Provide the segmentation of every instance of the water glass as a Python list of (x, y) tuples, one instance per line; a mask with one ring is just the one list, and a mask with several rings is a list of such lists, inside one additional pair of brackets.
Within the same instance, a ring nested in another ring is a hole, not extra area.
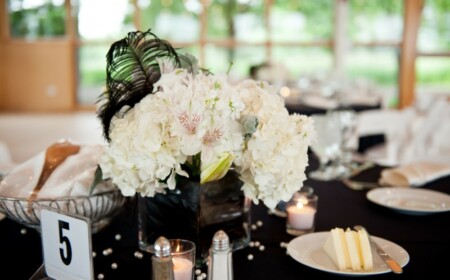
[(349, 176), (352, 169), (357, 167), (353, 165), (353, 161), (352, 159), (358, 148), (359, 142), (357, 127), (357, 116), (355, 111), (351, 110), (341, 110), (339, 111), (333, 111), (329, 113), (332, 118), (337, 120), (340, 129), (341, 139), (339, 147), (339, 156), (334, 163), (334, 169), (337, 177), (344, 178)]
[(320, 165), (318, 170), (315, 170), (309, 173), (309, 177), (318, 180), (328, 181), (336, 178), (336, 175), (332, 167), (328, 164), (338, 158), (340, 152), (341, 138), (341, 133), (338, 119), (334, 118), (329, 114), (315, 114), (310, 117), (314, 120), (314, 124), (317, 135), (317, 139), (311, 145), (312, 150), (319, 160)]

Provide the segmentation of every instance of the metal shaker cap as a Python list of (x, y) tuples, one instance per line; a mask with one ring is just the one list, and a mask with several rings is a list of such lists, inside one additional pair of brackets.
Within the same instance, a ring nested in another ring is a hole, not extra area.
[(222, 230), (218, 230), (220, 231), (216, 232), (213, 238), (213, 249), (216, 250), (225, 250), (229, 249), (229, 238), (227, 234)]
[(156, 257), (165, 257), (170, 256), (171, 252), (171, 245), (168, 239), (163, 236), (161, 236), (155, 241), (154, 246), (154, 253)]

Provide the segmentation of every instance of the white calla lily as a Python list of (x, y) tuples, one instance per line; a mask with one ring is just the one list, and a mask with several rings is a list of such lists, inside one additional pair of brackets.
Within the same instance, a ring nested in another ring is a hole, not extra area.
[(213, 181), (218, 180), (224, 177), (230, 168), (234, 158), (230, 153), (226, 152), (222, 154), (218, 160), (208, 165), (204, 168), (202, 166), (202, 169), (200, 179), (200, 183), (202, 184)]

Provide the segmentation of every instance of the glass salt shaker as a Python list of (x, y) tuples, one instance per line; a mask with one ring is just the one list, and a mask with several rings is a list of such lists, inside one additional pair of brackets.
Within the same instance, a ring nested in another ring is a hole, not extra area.
[(231, 248), (228, 235), (222, 230), (215, 233), (210, 250), (208, 272), (208, 280), (233, 280), (232, 252), (232, 248)]

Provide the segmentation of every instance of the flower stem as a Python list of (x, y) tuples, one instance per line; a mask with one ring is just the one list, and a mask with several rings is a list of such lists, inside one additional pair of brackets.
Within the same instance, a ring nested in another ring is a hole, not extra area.
[(201, 156), (199, 152), (198, 154), (194, 155), (192, 159), (192, 174), (194, 178), (198, 178), (200, 176), (201, 172)]
[(228, 68), (226, 74), (229, 75), (229, 71), (230, 72), (233, 65), (234, 64), (233, 61), (230, 61), (229, 67)]

